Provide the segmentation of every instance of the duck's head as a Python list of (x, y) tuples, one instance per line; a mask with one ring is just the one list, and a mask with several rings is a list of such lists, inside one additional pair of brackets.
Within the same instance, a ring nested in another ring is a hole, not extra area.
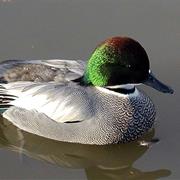
[(95, 50), (88, 61), (86, 69), (83, 78), (83, 83), (87, 85), (91, 85), (105, 87), (117, 87), (120, 85), (134, 84), (138, 84), (143, 83), (152, 87), (160, 91), (167, 93), (173, 93), (173, 90), (169, 87), (162, 83), (153, 76), (150, 69), (149, 60), (146, 52), (142, 46), (136, 41), (130, 38), (126, 37), (113, 37), (106, 40), (99, 45)]

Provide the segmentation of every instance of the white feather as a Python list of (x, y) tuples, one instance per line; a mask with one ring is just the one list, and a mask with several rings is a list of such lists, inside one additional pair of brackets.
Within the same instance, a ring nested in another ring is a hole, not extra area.
[[(74, 121), (81, 121), (89, 117), (87, 116), (91, 116), (89, 109), (91, 107), (88, 103), (88, 99), (86, 99), (86, 92), (81, 90), (81, 87), (75, 84), (76, 83), (71, 83), (67, 85), (59, 85), (59, 86), (55, 83), (36, 83), (36, 84), (32, 82), (14, 82), (16, 83), (11, 83), (3, 85), (6, 89), (6, 94), (14, 95), (18, 97), (15, 100), (11, 101), (11, 105), (12, 105), (28, 110), (35, 110), (41, 113), (43, 113), (52, 119), (59, 122)], [(80, 92), (82, 91), (82, 97), (84, 96), (80, 102), (79, 99), (77, 92)], [(67, 89), (71, 88), (70, 92), (67, 92), (66, 87)], [(43, 91), (39, 94), (38, 91)], [(77, 94), (73, 94), (74, 91)]]

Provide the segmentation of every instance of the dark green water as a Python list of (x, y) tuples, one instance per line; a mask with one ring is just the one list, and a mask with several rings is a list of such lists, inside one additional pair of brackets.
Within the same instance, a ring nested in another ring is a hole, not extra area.
[(180, 179), (180, 120), (179, 122), (180, 97), (179, 93), (180, 87), (180, 83), (179, 79), (180, 75), (180, 25), (179, 21), (180, 13), (180, 0), (154, 0), (150, 1), (136, 0), (132, 1), (128, 0), (55, 0), (12, 0), (6, 1), (0, 0), (0, 60), (11, 59), (39, 59), (43, 58), (48, 59), (54, 58), (75, 59), (87, 59), (97, 44), (108, 37), (120, 35), (129, 36), (139, 41), (147, 51), (151, 64), (151, 68), (158, 78), (163, 81), (172, 86), (175, 91), (173, 95), (162, 94), (150, 88), (142, 87), (153, 100), (156, 105), (158, 113), (155, 127), (155, 131), (148, 134), (145, 139), (149, 140), (154, 136), (161, 140), (157, 143), (152, 145), (150, 148), (139, 146), (137, 142), (124, 145), (102, 146), (88, 146), (57, 142), (26, 133), (22, 133), (2, 119), (0, 123), (0, 179), (13, 179), (17, 178), (28, 179), (39, 178), (54, 179), (84, 179), (93, 180), (120, 179), (124, 180), (129, 179)]

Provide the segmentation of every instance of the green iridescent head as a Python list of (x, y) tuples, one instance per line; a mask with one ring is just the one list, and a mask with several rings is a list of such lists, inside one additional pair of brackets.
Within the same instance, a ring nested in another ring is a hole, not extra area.
[(89, 60), (84, 74), (83, 81), (86, 85), (103, 86), (111, 86), (124, 84), (135, 83), (140, 83), (144, 81), (148, 78), (149, 70), (149, 62), (148, 57), (143, 47), (136, 41), (130, 38), (124, 37), (114, 37), (109, 39), (108, 39), (101, 43), (95, 50), (91, 56)]

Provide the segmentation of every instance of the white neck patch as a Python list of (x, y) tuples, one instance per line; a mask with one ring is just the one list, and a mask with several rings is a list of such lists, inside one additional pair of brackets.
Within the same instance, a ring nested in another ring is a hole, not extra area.
[(106, 88), (113, 89), (118, 89), (119, 88), (128, 90), (133, 89), (135, 85), (138, 85), (136, 84), (124, 84), (122, 85), (118, 85), (110, 86), (106, 86)]
[[(139, 92), (137, 88), (135, 88), (135, 91), (132, 93), (128, 94), (124, 94), (116, 92), (115, 91), (104, 88), (103, 87), (95, 86), (95, 88), (104, 93), (114, 95), (120, 97), (125, 97), (123, 98), (130, 97), (134, 97), (139, 95)], [(134, 88), (134, 86), (132, 87)]]

